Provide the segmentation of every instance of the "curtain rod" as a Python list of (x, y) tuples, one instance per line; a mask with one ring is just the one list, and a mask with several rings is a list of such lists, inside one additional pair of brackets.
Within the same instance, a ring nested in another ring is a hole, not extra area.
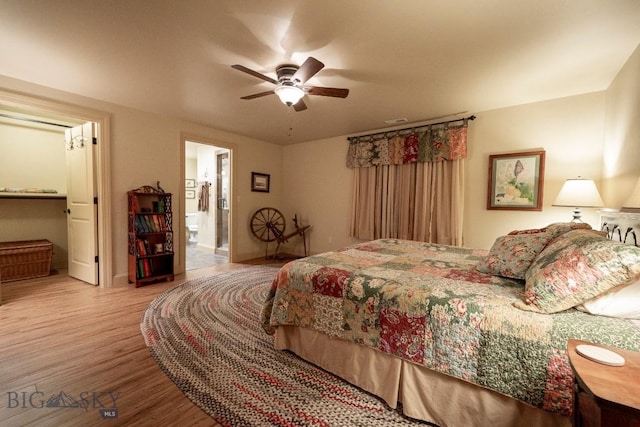
[(72, 126), (56, 123), (49, 122), (36, 119), (27, 118), (23, 117), (10, 115), (8, 114), (0, 113), (0, 117), (30, 122), (47, 125), (62, 127), (67, 128), (71, 128)]
[(372, 134), (368, 134), (357, 136), (347, 137), (348, 141), (357, 140), (361, 138), (374, 138), (375, 136), (392, 134), (393, 135), (398, 135), (406, 131), (414, 131), (417, 129), (424, 128), (461, 121), (475, 120), (476, 116), (472, 115), (467, 117), (434, 123), (433, 123), (400, 129), (393, 130), (377, 132)]

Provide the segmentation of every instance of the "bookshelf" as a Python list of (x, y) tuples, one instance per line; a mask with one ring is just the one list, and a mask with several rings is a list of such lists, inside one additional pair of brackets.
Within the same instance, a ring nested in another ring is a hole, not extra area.
[(170, 281), (174, 280), (174, 259), (172, 221), (172, 197), (170, 193), (164, 193), (150, 186), (144, 186), (127, 193), (128, 197), (128, 281), (138, 287), (164, 280)]

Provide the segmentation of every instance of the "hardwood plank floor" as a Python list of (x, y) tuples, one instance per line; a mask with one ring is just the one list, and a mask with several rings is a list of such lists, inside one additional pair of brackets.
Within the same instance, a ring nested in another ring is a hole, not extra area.
[[(244, 267), (244, 264), (227, 264), (188, 272), (172, 282), (158, 283), (136, 289), (132, 286), (108, 289), (101, 289), (70, 278), (64, 273), (37, 279), (3, 283), (0, 310), (0, 426), (74, 426), (103, 425), (167, 426), (176, 425), (203, 426), (219, 426), (215, 421), (188, 400), (160, 369), (146, 347), (139, 328), (142, 312), (157, 295), (189, 278)], [(82, 401), (89, 408), (45, 407), (48, 398), (62, 393)], [(114, 397), (117, 410), (117, 419), (103, 419), (99, 410), (112, 408)]]

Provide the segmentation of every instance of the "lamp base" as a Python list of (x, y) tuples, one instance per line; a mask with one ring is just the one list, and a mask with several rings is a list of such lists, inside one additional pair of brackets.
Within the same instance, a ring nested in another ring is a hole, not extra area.
[(582, 221), (581, 216), (581, 211), (579, 207), (575, 207), (573, 211), (573, 220), (572, 218), (571, 222), (578, 222), (582, 223), (585, 221)]

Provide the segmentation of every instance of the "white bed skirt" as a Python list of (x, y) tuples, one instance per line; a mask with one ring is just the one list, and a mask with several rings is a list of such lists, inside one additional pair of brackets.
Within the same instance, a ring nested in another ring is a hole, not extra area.
[(275, 347), (280, 350), (289, 350), (310, 362), (383, 399), (390, 407), (395, 408), (401, 401), (404, 415), (433, 423), (443, 427), (476, 426), (505, 427), (509, 426), (552, 427), (569, 427), (572, 419), (536, 408), (494, 391), (442, 374), (364, 346), (330, 337), (314, 330), (292, 326), (278, 326), (275, 336)]

